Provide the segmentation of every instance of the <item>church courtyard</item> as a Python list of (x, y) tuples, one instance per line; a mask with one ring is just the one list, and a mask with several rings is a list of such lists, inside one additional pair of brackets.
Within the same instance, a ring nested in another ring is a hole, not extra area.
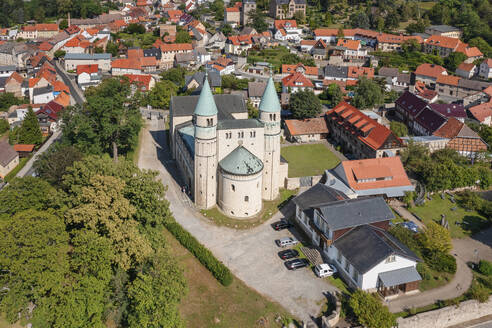
[(289, 165), (288, 174), (289, 177), (300, 177), (307, 176), (322, 175), (325, 170), (333, 168), (341, 162), (325, 145), (320, 143), (321, 144), (306, 144), (281, 147), (281, 156), (288, 161)]

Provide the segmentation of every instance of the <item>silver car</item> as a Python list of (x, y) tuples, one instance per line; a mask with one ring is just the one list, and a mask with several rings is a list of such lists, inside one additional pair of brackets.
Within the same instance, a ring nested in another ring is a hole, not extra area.
[(276, 244), (280, 247), (284, 248), (290, 246), (292, 246), (298, 243), (298, 242), (299, 241), (292, 237), (286, 237), (276, 240)]

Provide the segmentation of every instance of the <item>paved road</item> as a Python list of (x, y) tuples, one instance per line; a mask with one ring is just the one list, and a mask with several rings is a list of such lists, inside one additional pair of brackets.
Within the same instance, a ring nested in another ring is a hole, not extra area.
[(50, 147), (52, 143), (56, 141), (61, 135), (61, 130), (54, 132), (50, 137), (43, 145), (35, 154), (17, 174), (16, 177), (22, 177), (32, 175), (34, 171), (32, 167), (36, 159)]
[(453, 249), (451, 252), (456, 259), (457, 265), (457, 270), (453, 279), (447, 284), (438, 288), (408, 296), (402, 296), (397, 299), (390, 301), (388, 305), (391, 312), (400, 312), (413, 307), (420, 307), (435, 303), (439, 300), (446, 300), (460, 296), (468, 290), (473, 280), (473, 275), (466, 263), (468, 259), (463, 258), (459, 255), (458, 244), (455, 239), (453, 242)]
[(81, 90), (75, 82), (75, 81), (70, 78), (62, 66), (61, 66), (59, 61), (55, 61), (55, 68), (57, 72), (57, 73), (62, 79), (65, 84), (69, 87), (71, 94), (71, 96), (75, 101), (79, 105), (84, 103), (85, 102), (85, 98), (82, 91)]
[(235, 275), (250, 287), (282, 305), (299, 319), (308, 321), (313, 317), (317, 317), (326, 299), (322, 292), (335, 291), (334, 287), (325, 280), (316, 278), (309, 269), (303, 269), (293, 272), (287, 270), (277, 255), (278, 249), (274, 242), (277, 238), (290, 235), (290, 232), (275, 232), (269, 225), (285, 215), (279, 212), (274, 217), (264, 224), (249, 230), (236, 230), (217, 226), (208, 222), (190, 206), (190, 201), (180, 190), (178, 182), (174, 178), (178, 177), (174, 165), (169, 156), (169, 150), (166, 144), (162, 120), (151, 120), (147, 129), (143, 133), (142, 145), (139, 157), (139, 168), (159, 170), (159, 177), (163, 184), (168, 186), (166, 197), (170, 202), (170, 207), (177, 221), (215, 254), (222, 261), (228, 266)]

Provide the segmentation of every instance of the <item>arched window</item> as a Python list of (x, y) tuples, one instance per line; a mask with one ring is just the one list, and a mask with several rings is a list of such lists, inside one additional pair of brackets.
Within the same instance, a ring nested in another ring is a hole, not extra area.
[(231, 187), (232, 191), (235, 191), (235, 185), (233, 184), (231, 184)]

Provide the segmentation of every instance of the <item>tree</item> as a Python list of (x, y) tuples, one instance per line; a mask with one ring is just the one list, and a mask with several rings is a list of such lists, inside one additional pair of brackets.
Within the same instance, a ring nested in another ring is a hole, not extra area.
[(59, 29), (62, 30), (66, 30), (64, 29), (68, 28), (68, 23), (67, 19), (62, 19), (59, 24)]
[(187, 31), (179, 31), (178, 33), (177, 31), (175, 43), (191, 43), (191, 37)]
[(168, 80), (174, 82), (179, 88), (183, 88), (184, 86), (186, 69), (179, 67), (175, 67), (177, 68), (172, 68), (168, 70), (161, 73), (162, 80)]
[(258, 118), (259, 116), (259, 112), (257, 108), (248, 100), (247, 104), (248, 114), (248, 118)]
[(475, 37), (469, 41), (469, 46), (472, 47), (477, 47), (484, 55), (484, 56), (489, 58), (492, 57), (492, 45), (491, 45), (481, 37)]
[(116, 161), (119, 153), (125, 154), (136, 146), (138, 139), (138, 134), (142, 125), (142, 119), (135, 99), (131, 97), (131, 91), (129, 81), (118, 78), (105, 79), (98, 87), (86, 90), (86, 103), (81, 107), (66, 111), (63, 117), (63, 142), (74, 145), (83, 152), (94, 153), (111, 153)]
[(349, 306), (356, 317), (359, 324), (369, 328), (390, 328), (396, 326), (396, 320), (394, 315), (389, 311), (387, 307), (382, 305), (380, 301), (374, 296), (368, 293), (358, 289), (351, 296), (349, 302)]
[(442, 226), (432, 221), (427, 224), (425, 230), (420, 234), (420, 238), (423, 248), (432, 253), (438, 252), (441, 253), (448, 253), (452, 247), (450, 234), (448, 230)]
[(211, 11), (214, 13), (216, 22), (217, 21), (223, 21), (224, 19), (224, 13), (225, 9), (224, 2), (223, 0), (214, 0), (210, 6)]
[(221, 27), (221, 31), (224, 35), (225, 36), (227, 37), (232, 35), (233, 31), (232, 26), (229, 24), (223, 24)]
[(331, 83), (319, 96), (319, 98), (326, 101), (330, 107), (333, 107), (343, 100), (343, 93), (338, 85), (334, 83)]
[(453, 52), (450, 54), (444, 60), (444, 66), (450, 71), (454, 72), (461, 63), (465, 61), (467, 57), (464, 53), (458, 52)]
[(49, 182), (53, 185), (59, 185), (62, 181), (63, 177), (66, 173), (68, 167), (72, 166), (73, 163), (82, 159), (82, 153), (76, 148), (72, 146), (59, 144), (55, 144), (37, 158), (33, 166), (38, 176)]
[(63, 285), (63, 281), (68, 269), (68, 236), (62, 219), (50, 213), (33, 210), (27, 210), (10, 217), (4, 218), (0, 224), (0, 249), (0, 266), (4, 274), (0, 275), (0, 285), (9, 287), (2, 291), (3, 295), (0, 301), (0, 309), (6, 314), (8, 321), (12, 323), (17, 321), (19, 312), (24, 317), (28, 315), (28, 307), (30, 303), (37, 304), (45, 297), (58, 291)]
[(259, 33), (261, 33), (267, 30), (268, 30), (268, 24), (266, 21), (266, 16), (263, 11), (263, 10), (258, 7), (257, 7), (255, 11), (251, 12), (250, 18), (250, 22), (248, 22), (248, 25), (254, 28)]
[(353, 28), (359, 28), (368, 29), (370, 28), (370, 24), (369, 17), (363, 12), (359, 12), (352, 15), (351, 15), (350, 19), (350, 23)]
[(165, 109), (169, 108), (170, 101), (172, 96), (176, 96), (179, 88), (176, 84), (171, 81), (167, 80), (163, 80), (156, 83), (154, 87), (148, 94), (146, 103), (150, 105), (154, 108)]
[(0, 93), (0, 111), (8, 111), (9, 108), (14, 105), (18, 105), (26, 103), (28, 103), (29, 102), (24, 99), (20, 98), (18, 98), (12, 93), (7, 92), (5, 93)]
[(391, 131), (397, 136), (399, 137), (403, 137), (408, 135), (408, 130), (407, 126), (403, 123), (396, 121), (391, 121), (390, 126)]
[(305, 23), (305, 17), (303, 12), (301, 11), (296, 11), (294, 14), (293, 18), (295, 19), (297, 24), (300, 25)]
[(144, 34), (146, 31), (144, 26), (140, 24), (136, 23), (130, 23), (125, 29), (125, 33), (132, 34)]
[(337, 33), (337, 38), (341, 39), (339, 38), (342, 38), (343, 40), (344, 36), (344, 31), (342, 27), (339, 27)]
[(54, 57), (58, 59), (60, 58), (64, 58), (65, 54), (66, 56), (66, 51), (62, 50), (58, 49), (60, 50), (55, 51), (54, 56)]
[(364, 77), (362, 77), (358, 82), (357, 86), (355, 89), (354, 104), (357, 108), (364, 109), (373, 107), (384, 102), (384, 97), (381, 89), (377, 83)]
[(16, 143), (25, 144), (33, 144), (37, 145), (41, 144), (42, 140), (42, 135), (39, 124), (38, 120), (35, 113), (33, 112), (32, 107), (29, 107), (28, 111), (25, 116), (22, 124), (20, 128), (16, 132), (14, 136), (12, 141)]
[(10, 126), (7, 120), (5, 119), (0, 119), (0, 134), (2, 134), (8, 131)]
[(248, 79), (240, 79), (235, 76), (231, 74), (226, 75), (222, 76), (222, 88), (226, 89), (241, 90), (247, 89), (249, 81)]
[(290, 102), (290, 108), (295, 119), (301, 119), (317, 117), (321, 113), (322, 107), (319, 98), (315, 96), (313, 92), (309, 90), (299, 91), (291, 94), (289, 102)]
[(107, 43), (106, 48), (106, 52), (109, 53), (114, 57), (116, 57), (118, 54), (118, 45), (115, 43), (110, 41), (110, 42)]

